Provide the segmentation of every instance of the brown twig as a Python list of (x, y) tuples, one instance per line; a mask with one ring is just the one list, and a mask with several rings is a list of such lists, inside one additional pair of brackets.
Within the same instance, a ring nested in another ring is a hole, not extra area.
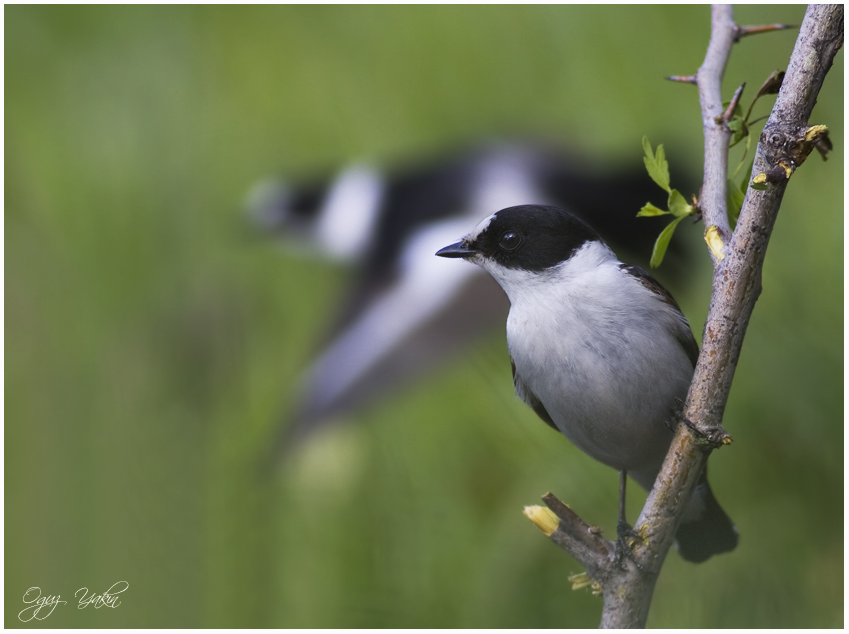
[(746, 85), (744, 82), (735, 92), (726, 110), (716, 122), (719, 124), (723, 124), (727, 125), (733, 117), (733, 114), (739, 104), (741, 97)]
[(739, 41), (743, 37), (751, 35), (795, 28), (795, 25), (777, 24), (772, 24), (770, 25), (762, 25), (737, 27), (735, 37), (735, 41)]
[(585, 554), (582, 559), (587, 560), (579, 562), (587, 568), (602, 569), (610, 558), (614, 551), (614, 545), (608, 540), (601, 537), (599, 531), (585, 522), (569, 507), (562, 502), (551, 493), (547, 493), (542, 499), (552, 512), (560, 518), (559, 531), (564, 534), (558, 537), (563, 541), (567, 539), (574, 544), (580, 544)]
[(691, 75), (689, 76), (669, 76), (665, 77), (666, 80), (676, 82), (683, 83), (696, 84), (696, 75)]

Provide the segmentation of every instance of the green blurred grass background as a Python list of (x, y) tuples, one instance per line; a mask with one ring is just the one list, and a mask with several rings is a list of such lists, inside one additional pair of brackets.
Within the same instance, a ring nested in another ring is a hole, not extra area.
[[(292, 260), (248, 233), (239, 204), (255, 180), (275, 173), (295, 177), (364, 157), (384, 164), (502, 133), (536, 134), (578, 149), (593, 164), (641, 157), (640, 137), (666, 143), (673, 166), (699, 171), (702, 140), (695, 89), (661, 81), (662, 76), (695, 72), (708, 45), (708, 7), (10, 7), (5, 8), (5, 301), (5, 626), (18, 626), (23, 594), (31, 585), (71, 601), (38, 625), (50, 627), (595, 627), (601, 599), (568, 589), (567, 575), (580, 568), (539, 534), (519, 511), (551, 489), (592, 522), (613, 531), (617, 477), (554, 435), (513, 397), (503, 333), (495, 332), (462, 363), (362, 413), (356, 422), (317, 439), (277, 480), (259, 478), (255, 467), (295, 378), (313, 353), (348, 276), (330, 264)], [(830, 627), (843, 625), (842, 267), (843, 263), (843, 53), (825, 82), (812, 122), (829, 124), (836, 150), (826, 164), (814, 157), (792, 178), (768, 254), (762, 295), (750, 326), (725, 421), (736, 442), (712, 457), (712, 485), (742, 534), (738, 551), (695, 567), (670, 554), (657, 587), (650, 627)], [(750, 96), (771, 70), (785, 67), (796, 36), (789, 31), (748, 38), (737, 45), (726, 75), (725, 93), (747, 80)], [(699, 336), (707, 306), (711, 272), (697, 228), (689, 228), (698, 269), (676, 294)], [(83, 585), (101, 592), (121, 578), (130, 584), (118, 609), (76, 610), (72, 594)], [(801, 22), (804, 7), (738, 7), (738, 23)], [(628, 515), (635, 517), (642, 501), (632, 486)]]

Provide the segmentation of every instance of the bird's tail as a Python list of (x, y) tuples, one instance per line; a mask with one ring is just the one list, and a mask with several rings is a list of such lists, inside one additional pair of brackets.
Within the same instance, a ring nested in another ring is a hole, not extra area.
[(739, 539), (738, 531), (731, 520), (718, 503), (709, 486), (705, 471), (696, 487), (686, 510), (684, 518), (676, 534), (676, 546), (683, 559), (696, 563), (703, 562), (712, 556), (733, 550), (737, 546)]

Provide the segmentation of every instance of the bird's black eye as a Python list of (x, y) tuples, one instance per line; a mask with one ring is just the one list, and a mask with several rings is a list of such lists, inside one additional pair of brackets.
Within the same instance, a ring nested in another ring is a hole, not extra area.
[(509, 251), (513, 250), (518, 247), (522, 240), (520, 233), (512, 232), (507, 232), (502, 235), (499, 241), (499, 246), (503, 249)]

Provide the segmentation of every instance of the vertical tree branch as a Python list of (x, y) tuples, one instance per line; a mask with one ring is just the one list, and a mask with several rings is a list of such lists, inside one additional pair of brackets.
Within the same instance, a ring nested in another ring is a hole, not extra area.
[(808, 8), (775, 105), (758, 143), (753, 174), (770, 175), (772, 186), (762, 192), (749, 188), (733, 235), (727, 217), (726, 191), (729, 132), (722, 116), (721, 81), (732, 46), (740, 34), (729, 6), (712, 7), (712, 34), (705, 61), (696, 76), (700, 94), (705, 142), (705, 169), (700, 204), (708, 231), (715, 226), (709, 246), (714, 263), (713, 292), (703, 338), (703, 345), (683, 414), (698, 431), (679, 425), (662, 468), (635, 527), (644, 539), (634, 546), (634, 560), (612, 561), (613, 544), (597, 535), (587, 536), (582, 533), (593, 530), (551, 495), (545, 500), (560, 520), (536, 524), (559, 545), (587, 567), (589, 575), (603, 587), (604, 600), (601, 627), (644, 627), (656, 580), (674, 538), (684, 510), (712, 449), (730, 441), (721, 424), (746, 329), (761, 288), (761, 272), (768, 241), (789, 176), (813, 148), (807, 121), (825, 77), (843, 41), (843, 5), (813, 5)]
[[(703, 338), (703, 345), (683, 415), (699, 429), (704, 437), (696, 438), (688, 428), (680, 425), (657, 480), (637, 524), (652, 545), (645, 563), (658, 570), (674, 537), (686, 502), (689, 498), (712, 448), (726, 442), (728, 438), (721, 426), (722, 418), (748, 323), (760, 290), (761, 271), (768, 241), (787, 182), (764, 192), (749, 189), (733, 238), (724, 258), (716, 258), (712, 298)], [(843, 7), (833, 6), (813, 6), (808, 9), (775, 106), (758, 145), (755, 164), (762, 169), (780, 161), (783, 156), (770, 156), (768, 140), (775, 134), (774, 125), (783, 128), (786, 138), (798, 138), (800, 122), (805, 124), (843, 37)], [(726, 183), (727, 173), (727, 146), (719, 147), (705, 142), (705, 176)], [(702, 191), (725, 191), (724, 186), (706, 182)], [(710, 216), (705, 221), (718, 223), (724, 219)], [(714, 76), (715, 83), (721, 81), (721, 76)]]
[[(705, 160), (703, 182), (699, 198), (699, 206), (702, 212), (706, 227), (715, 226), (722, 240), (727, 241), (731, 234), (727, 211), (727, 161), (731, 132), (721, 119), (723, 113), (721, 85), (727, 63), (736, 38), (737, 27), (733, 19), (733, 9), (731, 5), (713, 5), (711, 9), (711, 36), (705, 59), (695, 76), (699, 92), (706, 157), (710, 156), (712, 160)], [(711, 250), (711, 256), (716, 263), (716, 256)]]
[[(721, 422), (746, 329), (756, 300), (761, 291), (761, 271), (767, 245), (786, 186), (787, 180), (765, 191), (748, 190), (732, 240), (727, 249), (728, 256), (715, 265), (712, 300), (705, 326), (701, 353), (690, 392), (685, 415), (710, 437), (718, 441)], [(843, 40), (843, 7), (836, 5), (811, 5), (807, 11), (776, 102), (757, 147), (753, 174), (762, 173), (778, 165), (784, 157), (770, 149), (769, 139), (777, 135), (782, 139), (794, 140), (802, 135), (825, 76)], [(712, 156), (708, 156), (706, 147), (706, 160), (720, 161)]]

